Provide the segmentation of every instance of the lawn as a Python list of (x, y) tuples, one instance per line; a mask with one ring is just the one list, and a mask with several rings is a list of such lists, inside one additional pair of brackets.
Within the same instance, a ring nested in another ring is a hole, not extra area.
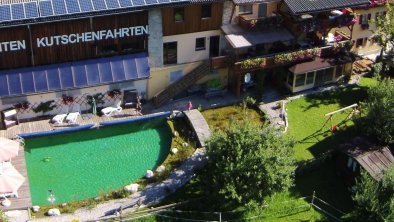
[[(229, 220), (244, 219), (253, 217), (252, 221), (331, 221), (326, 215), (309, 207), (310, 198), (300, 199), (302, 197), (311, 196), (315, 190), (315, 195), (345, 213), (351, 212), (353, 205), (350, 194), (342, 180), (336, 174), (334, 161), (328, 161), (317, 168), (296, 177), (295, 186), (287, 192), (278, 193), (266, 200), (267, 208), (246, 211), (244, 207), (232, 208), (224, 208), (219, 211), (233, 210), (238, 213), (222, 213), (222, 220)], [(376, 83), (373, 79), (363, 78), (360, 85), (314, 95), (291, 101), (287, 106), (290, 126), (288, 134), (296, 140), (295, 155), (296, 161), (301, 162), (316, 157), (333, 148), (337, 145), (356, 135), (356, 131), (353, 122), (349, 121), (333, 136), (329, 130), (329, 123), (320, 131), (326, 119), (324, 114), (361, 101), (366, 98), (366, 91), (368, 87)], [(187, 200), (192, 200), (180, 209), (186, 211), (212, 211), (212, 203), (205, 202), (205, 196), (203, 184), (204, 176), (200, 174), (179, 190), (168, 198), (165, 203), (172, 203)], [(250, 110), (245, 113), (240, 106), (232, 106), (203, 111), (203, 115), (212, 129), (216, 129), (226, 127), (230, 119), (242, 120), (246, 114), (251, 121), (263, 124), (262, 117), (258, 111)], [(199, 213), (171, 213), (167, 212), (162, 215), (199, 220), (219, 220), (218, 214), (212, 213), (203, 214)], [(349, 112), (346, 111), (334, 116), (333, 124), (337, 124), (344, 120)], [(140, 221), (173, 221), (160, 216), (153, 216)], [(324, 209), (334, 214), (339, 212), (331, 210), (328, 206), (323, 206)], [(336, 216), (344, 216), (337, 213)]]
[[(288, 111), (289, 125), (289, 135), (294, 138), (296, 142), (295, 151), (295, 157), (297, 161), (303, 161), (308, 159), (315, 158), (347, 140), (357, 134), (353, 126), (353, 121), (348, 121), (339, 127), (339, 131), (334, 136), (330, 131), (330, 122), (324, 125), (327, 120), (325, 114), (364, 100), (366, 97), (366, 89), (377, 82), (369, 78), (362, 78), (360, 85), (322, 93), (307, 96), (303, 98), (294, 100), (288, 103), (286, 107)], [(336, 125), (344, 121), (351, 110), (351, 109), (333, 115), (333, 124)]]

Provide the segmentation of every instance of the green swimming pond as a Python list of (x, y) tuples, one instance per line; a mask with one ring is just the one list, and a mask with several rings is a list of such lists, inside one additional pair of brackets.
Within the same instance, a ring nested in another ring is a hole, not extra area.
[(171, 142), (171, 131), (164, 117), (137, 122), (108, 126), (95, 129), (25, 139), (25, 153), (32, 200), (33, 205), (48, 205), (48, 190), (53, 189), (56, 199), (55, 204), (96, 197), (103, 193), (118, 189), (144, 176), (147, 169), (153, 169), (163, 162), (168, 154)]

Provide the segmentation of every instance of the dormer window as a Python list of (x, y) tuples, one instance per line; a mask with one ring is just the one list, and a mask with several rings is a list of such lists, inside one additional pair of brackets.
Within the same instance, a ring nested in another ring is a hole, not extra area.
[(184, 17), (185, 13), (184, 12), (184, 8), (182, 7), (180, 8), (174, 8), (174, 21), (177, 22), (182, 22), (184, 21)]

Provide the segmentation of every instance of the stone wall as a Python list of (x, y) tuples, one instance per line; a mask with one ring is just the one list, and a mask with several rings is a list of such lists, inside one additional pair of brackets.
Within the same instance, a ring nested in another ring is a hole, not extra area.
[(150, 66), (153, 67), (162, 67), (163, 65), (163, 42), (162, 21), (162, 16), (161, 9), (151, 9), (153, 10), (149, 10), (149, 16), (148, 20), (149, 28), (148, 49)]

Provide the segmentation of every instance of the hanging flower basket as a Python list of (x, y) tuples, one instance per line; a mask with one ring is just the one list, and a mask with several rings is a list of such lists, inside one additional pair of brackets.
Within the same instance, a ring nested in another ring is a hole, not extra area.
[(15, 109), (20, 110), (26, 110), (30, 108), (30, 103), (26, 101), (24, 102), (20, 102), (16, 104), (13, 105)]
[(110, 91), (106, 94), (111, 98), (116, 98), (121, 95), (121, 91), (117, 89)]
[(74, 98), (71, 96), (67, 96), (63, 95), (63, 103), (67, 105), (69, 105), (73, 103), (74, 102)]

